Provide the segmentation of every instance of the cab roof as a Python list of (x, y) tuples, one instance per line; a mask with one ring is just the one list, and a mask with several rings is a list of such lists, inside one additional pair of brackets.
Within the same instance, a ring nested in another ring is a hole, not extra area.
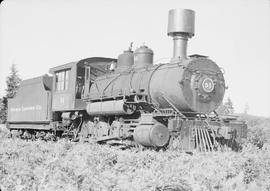
[(117, 62), (117, 59), (112, 58), (98, 57), (91, 57), (89, 58), (83, 59), (76, 62), (72, 62), (65, 64), (54, 67), (49, 70), (49, 73), (53, 74), (54, 72), (66, 69), (66, 68), (70, 68), (74, 66), (81, 66), (85, 65), (94, 66), (106, 66), (112, 62)]

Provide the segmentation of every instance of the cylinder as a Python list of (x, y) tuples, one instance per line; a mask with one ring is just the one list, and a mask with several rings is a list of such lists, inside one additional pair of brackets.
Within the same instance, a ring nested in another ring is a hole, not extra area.
[(138, 126), (134, 131), (133, 137), (134, 137), (135, 142), (136, 142), (144, 146), (153, 147), (162, 147), (166, 145), (168, 143), (169, 139), (169, 132), (167, 127), (160, 123), (155, 123), (157, 124), (143, 124)]
[(146, 46), (144, 45), (135, 50), (134, 55), (134, 66), (137, 67), (142, 67), (150, 65), (154, 64), (153, 63), (153, 51), (149, 48)]

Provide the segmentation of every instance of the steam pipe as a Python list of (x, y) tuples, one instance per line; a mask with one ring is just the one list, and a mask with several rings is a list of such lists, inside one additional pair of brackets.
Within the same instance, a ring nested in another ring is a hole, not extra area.
[(187, 46), (188, 38), (186, 36), (182, 35), (177, 35), (173, 37), (173, 59), (176, 59), (177, 60), (181, 58), (186, 59), (187, 57)]

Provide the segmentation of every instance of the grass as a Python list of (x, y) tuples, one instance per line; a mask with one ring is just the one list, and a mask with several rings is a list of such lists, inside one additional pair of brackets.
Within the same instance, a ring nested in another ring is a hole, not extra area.
[(250, 125), (250, 129), (248, 142), (244, 146), (242, 151), (237, 153), (232, 151), (207, 153), (195, 153), (191, 155), (174, 151), (162, 151), (158, 152), (149, 150), (145, 151), (135, 150), (120, 150), (115, 147), (103, 146), (91, 143), (75, 143), (62, 140), (55, 142), (33, 141), (35, 142), (8, 138), (5, 131), (0, 132), (0, 187), (2, 191), (23, 190), (137, 190), (152, 190), (156, 191), (163, 190), (220, 190), (218, 191), (227, 190), (270, 190), (270, 147), (268, 139), (262, 139), (263, 143), (261, 149), (256, 145), (252, 137), (253, 133), (257, 133), (256, 129), (263, 129), (262, 134), (259, 134), (257, 138), (265, 134), (265, 130), (269, 130), (267, 121), (256, 118), (249, 119), (254, 125)]

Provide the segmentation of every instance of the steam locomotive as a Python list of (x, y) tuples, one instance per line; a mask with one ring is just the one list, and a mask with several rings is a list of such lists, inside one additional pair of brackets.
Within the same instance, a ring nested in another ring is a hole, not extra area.
[(7, 126), (12, 132), (16, 131), (23, 137), (34, 138), (43, 137), (68, 137), (74, 140), (80, 139), (85, 140), (91, 139), (99, 143), (120, 144), (158, 148), (171, 148), (178, 147), (185, 151), (201, 150), (206, 151), (214, 150), (217, 143), (236, 143), (245, 138), (247, 129), (246, 124), (232, 116), (219, 116), (214, 112), (222, 102), (226, 87), (223, 74), (218, 65), (207, 57), (198, 54), (187, 56), (186, 52), (188, 39), (194, 36), (194, 29), (195, 15), (194, 11), (185, 9), (174, 9), (169, 11), (168, 33), (173, 39), (174, 50), (172, 60), (168, 63), (153, 64), (153, 51), (144, 45), (133, 51), (131, 47), (119, 55), (118, 59), (101, 57), (93, 57), (55, 67), (49, 70), (52, 76), (46, 75), (22, 81), (15, 98), (8, 100), (8, 117)]

